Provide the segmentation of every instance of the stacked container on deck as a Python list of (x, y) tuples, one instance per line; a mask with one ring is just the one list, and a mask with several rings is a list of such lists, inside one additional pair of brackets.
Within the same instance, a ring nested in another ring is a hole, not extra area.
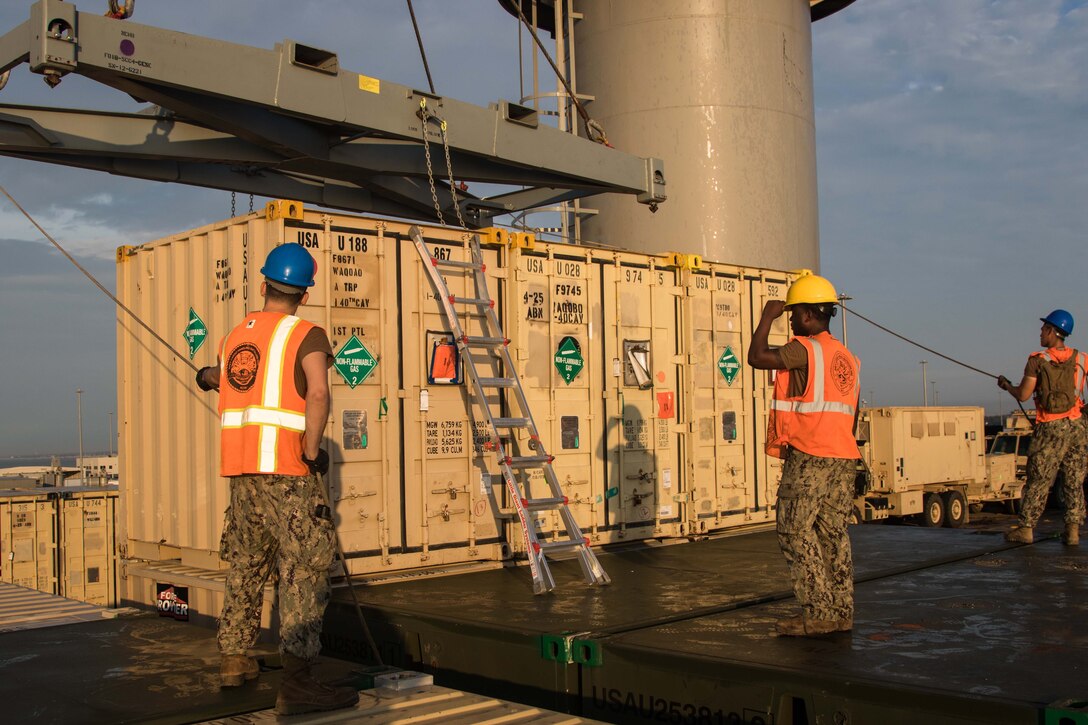
[[(765, 301), (785, 295), (787, 274), (706, 263), (681, 255), (662, 256), (537, 241), (523, 234), (494, 234), (483, 240), (488, 280), (535, 419), (576, 518), (594, 544), (654, 538), (675, 539), (772, 521), (779, 469), (761, 452), (771, 378), (744, 365), (747, 342)], [(352, 574), (374, 574), (498, 562), (516, 555), (522, 540), (510, 519), (495, 514), (507, 506), (493, 454), (484, 449), (485, 431), (473, 423), (463, 370), (437, 369), (449, 339), (446, 321), (408, 234), (411, 224), (305, 209), (296, 202), (272, 202), (263, 214), (250, 214), (148, 244), (118, 249), (118, 293), (123, 302), (169, 342), (194, 346), (193, 365), (214, 365), (221, 336), (260, 304), (260, 268), (271, 247), (291, 241), (305, 245), (318, 261), (317, 283), (298, 315), (327, 329), (342, 373), (332, 370), (333, 409), (326, 440), (334, 463), (329, 479), (338, 527)], [(135, 563), (123, 587), (128, 599), (145, 604), (167, 562), (194, 571), (219, 569), (218, 542), (228, 498), (227, 482), (218, 477), (217, 397), (198, 391), (189, 365), (122, 314), (118, 334), (120, 437), (124, 556)], [(464, 230), (420, 226), (434, 255), (467, 261)], [(540, 512), (535, 520), (544, 538), (559, 526), (554, 512)], [(454, 295), (471, 290), (471, 277), (446, 276)], [(771, 343), (786, 342), (785, 318), (775, 325)], [(469, 335), (481, 328), (466, 308), (462, 322)], [(528, 452), (532, 441), (520, 439), (515, 447)]]

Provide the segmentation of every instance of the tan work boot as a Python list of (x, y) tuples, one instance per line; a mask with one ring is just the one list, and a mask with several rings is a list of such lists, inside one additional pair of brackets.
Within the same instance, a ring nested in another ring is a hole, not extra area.
[(1079, 546), (1079, 525), (1066, 523), (1062, 538), (1063, 543), (1068, 546)]
[(310, 712), (334, 710), (354, 706), (359, 700), (359, 694), (356, 689), (349, 687), (332, 687), (316, 681), (311, 675), (309, 662), (285, 652), (282, 658), (284, 669), (284, 676), (279, 689), (275, 710), (278, 715), (292, 715)]
[(1014, 543), (1033, 544), (1033, 527), (1018, 526), (1005, 533), (1005, 540)]
[(220, 687), (234, 687), (242, 685), (246, 681), (256, 679), (259, 675), (259, 665), (254, 658), (244, 655), (222, 655), (220, 671)]
[(806, 636), (816, 636), (848, 631), (852, 630), (852, 619), (821, 620), (817, 619), (806, 619), (803, 614), (778, 621), (775, 626), (778, 635), (799, 637)]

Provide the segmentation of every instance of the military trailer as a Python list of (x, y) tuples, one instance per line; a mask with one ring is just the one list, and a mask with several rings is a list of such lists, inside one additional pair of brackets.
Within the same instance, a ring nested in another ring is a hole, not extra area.
[(857, 483), (855, 504), (851, 520), (856, 523), (919, 515), (926, 526), (960, 527), (967, 521), (971, 506), (989, 502), (1019, 501), (1022, 485), (1016, 474), (1016, 456), (1012, 453), (987, 455), (985, 450), (984, 411), (981, 407), (883, 407), (861, 410), (858, 423), (858, 437), (862, 458)]

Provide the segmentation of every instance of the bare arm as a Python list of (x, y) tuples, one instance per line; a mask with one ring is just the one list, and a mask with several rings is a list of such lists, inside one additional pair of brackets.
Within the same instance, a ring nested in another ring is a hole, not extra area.
[(769, 347), (768, 340), (770, 329), (774, 321), (783, 314), (785, 302), (781, 300), (769, 300), (763, 310), (761, 318), (753, 334), (748, 350), (747, 358), (748, 364), (757, 369), (768, 370), (779, 370), (786, 368), (778, 350)]
[(198, 372), (198, 382), (202, 381), (208, 390), (218, 390), (221, 378), (220, 374), (221, 366), (221, 361), (217, 359), (217, 365), (201, 368)]
[(331, 398), (327, 376), (328, 362), (327, 353), (320, 351), (315, 351), (306, 355), (301, 362), (307, 385), (305, 416), (306, 428), (303, 440), (303, 453), (309, 459), (313, 460), (317, 458), (331, 405)]
[(1003, 376), (999, 376), (998, 381), (998, 386), (1008, 392), (1017, 400), (1022, 402), (1028, 400), (1032, 395), (1035, 389), (1037, 380), (1036, 377), (1024, 376), (1019, 384), (1014, 387), (1008, 379)]

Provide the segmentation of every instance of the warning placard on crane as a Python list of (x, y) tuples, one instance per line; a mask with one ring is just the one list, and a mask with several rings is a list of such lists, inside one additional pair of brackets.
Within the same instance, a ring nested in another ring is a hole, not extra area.
[(554, 357), (554, 365), (561, 376), (568, 386), (584, 367), (584, 362), (578, 341), (573, 336), (565, 336), (560, 341)]
[(352, 389), (366, 380), (376, 368), (378, 361), (354, 334), (341, 348), (335, 355), (334, 367)]
[(731, 386), (739, 373), (740, 369), (740, 363), (730, 346), (727, 346), (718, 361), (718, 368), (725, 379), (727, 385)]
[(187, 325), (183, 332), (183, 336), (187, 342), (191, 361), (194, 358), (196, 353), (205, 342), (207, 338), (208, 331), (205, 324), (192, 307), (189, 308), (189, 317)]

